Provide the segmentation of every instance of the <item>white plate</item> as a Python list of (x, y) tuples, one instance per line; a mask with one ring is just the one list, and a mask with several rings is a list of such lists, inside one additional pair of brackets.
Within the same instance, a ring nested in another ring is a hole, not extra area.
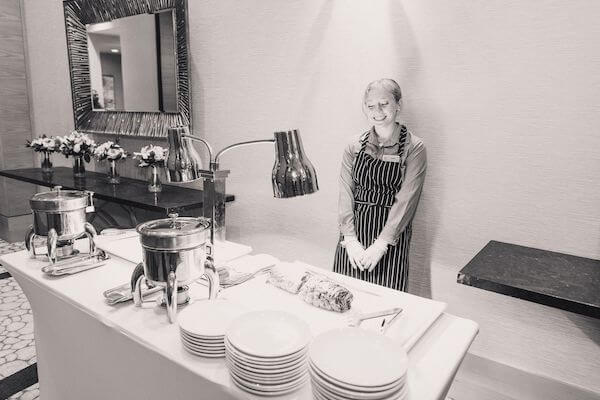
[(242, 306), (236, 303), (226, 299), (216, 299), (212, 300), (204, 299), (196, 302), (188, 306), (179, 313), (177, 318), (180, 328), (187, 333), (200, 337), (219, 338), (223, 336), (230, 323), (245, 313), (246, 309)]
[(247, 392), (261, 396), (270, 396), (286, 394), (291, 392), (305, 384), (308, 380), (308, 375), (302, 377), (296, 380), (283, 385), (266, 385), (253, 383), (243, 379), (233, 374), (229, 375), (236, 385)]
[(213, 336), (209, 337), (205, 336), (197, 335), (191, 332), (185, 331), (187, 330), (180, 329), (180, 333), (183, 335), (184, 334), (190, 338), (201, 341), (209, 343), (222, 343), (224, 340), (224, 335), (222, 336)]
[(368, 387), (352, 385), (347, 383), (342, 382), (325, 374), (321, 371), (309, 360), (308, 364), (309, 366), (309, 370), (323, 380), (332, 385), (343, 390), (347, 390), (351, 391), (355, 393), (363, 393), (367, 394), (375, 392), (376, 393), (380, 393), (382, 392), (396, 389), (402, 385), (404, 385), (406, 381), (406, 375), (399, 380), (390, 384), (384, 386)]
[(225, 350), (223, 349), (207, 348), (195, 345), (184, 341), (183, 344), (184, 346), (196, 351), (198, 351), (206, 353), (225, 354)]
[(319, 400), (329, 400), (328, 398), (324, 396), (313, 386), (312, 388), (312, 392), (314, 399)]
[(229, 358), (237, 365), (248, 370), (251, 370), (261, 374), (280, 374), (292, 371), (298, 367), (298, 365), (302, 364), (306, 365), (308, 359), (306, 356), (287, 364), (273, 365), (264, 365), (249, 363), (245, 361), (234, 357), (226, 348), (226, 353)]
[(308, 369), (305, 363), (300, 363), (292, 368), (285, 370), (272, 370), (262, 371), (241, 365), (237, 363), (229, 357), (226, 352), (226, 360), (229, 366), (242, 374), (246, 375), (250, 378), (265, 379), (291, 379), (291, 377), (298, 375), (302, 372), (306, 372)]
[(309, 353), (310, 359), (316, 367), (326, 375), (342, 382), (361, 387), (372, 387), (385, 386), (398, 381), (406, 375), (408, 363), (408, 359), (405, 351), (401, 344), (376, 332), (353, 328), (342, 328), (325, 332), (314, 339), (310, 347)]
[(276, 358), (264, 358), (248, 355), (238, 350), (226, 339), (224, 343), (226, 350), (233, 356), (231, 357), (246, 363), (258, 366), (284, 368), (294, 364), (300, 360), (307, 357), (308, 351), (307, 347), (300, 351), (284, 357)]
[(181, 338), (187, 342), (195, 344), (199, 346), (201, 346), (209, 348), (213, 347), (216, 348), (220, 348), (224, 349), (225, 346), (223, 341), (206, 341), (198, 339), (191, 337), (186, 334), (182, 332), (181, 334)]
[(231, 373), (242, 379), (255, 383), (259, 384), (272, 385), (280, 385), (288, 383), (296, 380), (302, 376), (306, 375), (306, 369), (300, 369), (300, 368), (292, 373), (285, 376), (265, 375), (257, 375), (248, 373), (234, 365), (226, 359), (226, 363)]
[(200, 351), (195, 350), (185, 346), (184, 347), (188, 352), (197, 356), (208, 358), (224, 358), (226, 354), (222, 353), (223, 354), (217, 353), (208, 353)]
[(389, 398), (396, 396), (402, 391), (406, 389), (404, 382), (389, 389), (381, 391), (373, 392), (356, 391), (334, 385), (315, 374), (314, 370), (310, 369), (309, 371), (312, 384), (320, 388), (324, 394), (325, 394), (329, 397), (345, 398), (350, 398), (358, 400), (365, 400)]
[(307, 366), (306, 359), (299, 360), (298, 362), (292, 365), (288, 366), (284, 368), (272, 369), (266, 369), (258, 368), (253, 366), (240, 363), (238, 360), (232, 359), (230, 354), (226, 353), (227, 360), (232, 363), (236, 367), (250, 374), (258, 376), (276, 376), (280, 377), (292, 375), (297, 371), (301, 369), (304, 370), (308, 370)]
[(286, 395), (290, 393), (294, 392), (300, 389), (304, 385), (306, 381), (301, 383), (297, 386), (289, 389), (276, 392), (263, 392), (255, 391), (254, 389), (248, 388), (241, 384), (232, 377), (231, 379), (234, 384), (241, 390), (254, 395), (264, 397), (273, 397)]
[[(317, 392), (320, 396), (320, 397), (328, 400), (345, 400), (349, 399), (356, 400), (360, 398), (354, 395), (356, 394), (346, 395), (339, 395), (323, 389), (321, 386), (312, 384), (313, 392)], [(390, 396), (386, 396), (372, 397), (368, 399), (372, 400), (399, 400), (404, 399), (407, 393), (407, 387), (403, 387), (400, 391), (397, 391)]]
[(262, 358), (280, 358), (297, 352), (306, 347), (311, 338), (310, 329), (304, 321), (292, 314), (286, 312), (273, 310), (266, 310), (247, 313), (235, 320), (229, 327), (226, 332), (227, 339), (234, 347), (247, 354)]

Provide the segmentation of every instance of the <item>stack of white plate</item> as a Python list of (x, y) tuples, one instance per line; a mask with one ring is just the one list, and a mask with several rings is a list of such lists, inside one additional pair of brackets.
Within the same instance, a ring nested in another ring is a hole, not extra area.
[(391, 339), (376, 332), (354, 328), (343, 328), (326, 332), (316, 337), (310, 347), (309, 356), (309, 369), (314, 397), (318, 400), (342, 400), (349, 399), (372, 400), (392, 399), (397, 400), (404, 399), (407, 394), (406, 376), (408, 361), (406, 353), (402, 346)]
[(224, 344), (225, 332), (231, 322), (246, 312), (245, 308), (235, 303), (225, 299), (217, 299), (215, 300), (205, 300), (194, 303), (188, 306), (181, 311), (178, 316), (178, 320), (182, 342), (185, 349), (191, 353), (203, 357), (214, 358), (225, 357), (225, 346)]
[(308, 379), (306, 359), (311, 336), (308, 324), (291, 314), (279, 311), (258, 311), (245, 314), (234, 321), (227, 330), (225, 339), (226, 359), (233, 383), (241, 389), (249, 393), (260, 396), (277, 396), (293, 392), (302, 386)]

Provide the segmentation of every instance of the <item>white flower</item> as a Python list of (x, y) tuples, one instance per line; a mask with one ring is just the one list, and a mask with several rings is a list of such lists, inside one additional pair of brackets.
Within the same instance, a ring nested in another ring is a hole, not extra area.
[(49, 150), (54, 150), (55, 144), (55, 140), (52, 138), (43, 138), (42, 141), (41, 145), (45, 148)]
[(107, 150), (107, 158), (112, 159), (117, 159), (122, 157), (124, 152), (123, 149), (115, 148), (111, 148)]
[(73, 152), (75, 153), (79, 153), (81, 150), (81, 144), (77, 143), (73, 146)]
[(144, 167), (164, 162), (167, 153), (166, 149), (165, 149), (160, 146), (148, 145), (141, 148), (139, 152), (134, 152), (134, 158), (139, 158), (140, 160), (139, 166)]

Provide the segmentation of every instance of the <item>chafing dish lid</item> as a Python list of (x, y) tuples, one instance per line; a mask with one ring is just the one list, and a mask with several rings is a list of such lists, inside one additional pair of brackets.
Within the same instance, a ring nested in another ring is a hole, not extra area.
[(76, 210), (88, 207), (89, 194), (83, 191), (67, 190), (61, 190), (59, 188), (56, 190), (35, 194), (30, 200), (30, 205), (33, 211), (38, 211), (59, 212)]
[(143, 246), (151, 249), (171, 251), (176, 250), (181, 250), (194, 248), (205, 244), (209, 234), (210, 219), (200, 217), (178, 217), (177, 214), (170, 214), (170, 218), (148, 221), (138, 225), (136, 229), (140, 236), (140, 241)]

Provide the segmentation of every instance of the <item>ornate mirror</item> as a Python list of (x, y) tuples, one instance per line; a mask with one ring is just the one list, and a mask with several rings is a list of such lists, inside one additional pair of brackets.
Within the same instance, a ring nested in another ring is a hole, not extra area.
[(166, 137), (168, 127), (191, 124), (191, 102), (188, 53), (187, 0), (63, 0), (71, 83), (75, 129), (87, 132), (136, 136), (141, 137)]

